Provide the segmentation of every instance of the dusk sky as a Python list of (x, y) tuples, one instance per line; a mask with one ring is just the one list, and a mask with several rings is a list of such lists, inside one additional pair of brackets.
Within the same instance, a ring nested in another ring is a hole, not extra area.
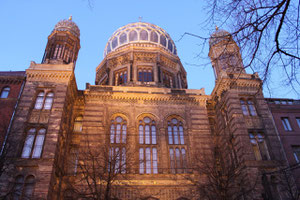
[[(69, 18), (71, 14), (74, 21), (80, 29), (81, 33), (80, 37), (81, 47), (79, 53), (75, 71), (77, 83), (79, 89), (85, 89), (85, 83), (89, 83), (94, 84), (95, 76), (95, 69), (99, 65), (103, 58), (103, 51), (107, 41), (114, 31), (120, 27), (130, 23), (139, 21), (139, 17), (143, 17), (141, 21), (155, 24), (167, 31), (174, 41), (176, 45), (179, 57), (187, 72), (188, 84), (188, 89), (196, 89), (205, 88), (206, 94), (210, 94), (215, 84), (215, 79), (208, 55), (208, 40), (205, 46), (202, 45), (203, 41), (191, 36), (186, 36), (180, 39), (185, 32), (189, 32), (204, 37), (208, 37), (215, 30), (215, 26), (205, 26), (205, 20), (207, 15), (203, 1), (197, 0), (163, 0), (141, 1), (134, 0), (122, 1), (118, 0), (110, 1), (91, 0), (91, 5), (85, 0), (0, 0), (0, 23), (1, 27), (0, 40), (0, 71), (23, 71), (29, 67), (31, 60), (40, 63), (47, 43), (47, 38), (58, 21)], [(274, 85), (271, 85), (272, 97), (289, 98), (300, 98), (296, 94), (285, 88), (276, 89), (280, 79), (273, 80)], [(228, 30), (226, 26), (221, 26), (222, 29)], [(270, 96), (266, 91), (265, 93), (266, 98)], [(251, 70), (246, 72), (253, 73)]]

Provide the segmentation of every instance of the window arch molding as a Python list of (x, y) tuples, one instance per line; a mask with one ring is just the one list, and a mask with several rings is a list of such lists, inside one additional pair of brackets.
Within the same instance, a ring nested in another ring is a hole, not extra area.
[(171, 114), (167, 116), (164, 118), (164, 127), (167, 127), (168, 125), (168, 121), (173, 120), (171, 119), (175, 118), (181, 122), (185, 132), (186, 129), (187, 131), (187, 125), (185, 120), (184, 119), (184, 118), (177, 114)]

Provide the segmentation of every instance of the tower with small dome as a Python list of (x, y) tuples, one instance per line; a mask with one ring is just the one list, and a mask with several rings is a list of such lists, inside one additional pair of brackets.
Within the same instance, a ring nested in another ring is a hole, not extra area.
[(52, 63), (65, 64), (74, 63), (74, 67), (76, 62), (78, 54), (80, 47), (80, 31), (78, 27), (72, 20), (72, 16), (71, 15), (69, 19), (62, 20), (57, 23), (54, 28), (52, 32), (48, 37), (48, 40), (42, 61), (42, 63)]

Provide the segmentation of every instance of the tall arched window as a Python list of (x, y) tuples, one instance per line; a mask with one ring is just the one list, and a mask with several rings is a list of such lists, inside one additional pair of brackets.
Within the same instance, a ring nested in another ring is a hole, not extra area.
[(125, 146), (127, 138), (127, 121), (121, 117), (119, 115), (112, 120), (111, 119), (110, 134), (110, 144), (111, 146), (109, 154), (109, 161), (108, 170), (109, 172), (120, 173), (126, 173), (126, 150)]
[(75, 118), (74, 123), (74, 127), (73, 131), (76, 132), (81, 132), (82, 131), (82, 127), (83, 117), (81, 116), (79, 116)]
[(143, 120), (139, 120), (139, 142), (140, 146), (139, 151), (139, 156), (140, 168), (139, 170), (140, 174), (152, 174), (150, 173), (157, 174), (158, 172), (158, 167), (157, 161), (158, 163), (157, 148), (157, 136), (156, 125), (155, 121), (148, 117), (144, 117)]
[(169, 147), (170, 165), (170, 169), (171, 173), (186, 173), (187, 171), (187, 164), (186, 149), (184, 132), (183, 123), (179, 120), (175, 118), (172, 118), (172, 119), (168, 121), (168, 139)]
[(1, 92), (0, 98), (8, 98), (8, 96), (10, 92), (10, 87), (4, 87)]
[(24, 158), (40, 158), (42, 153), (46, 131), (46, 129), (42, 128), (37, 130), (36, 128), (32, 128), (27, 132), (27, 136), (25, 140), (21, 157)]

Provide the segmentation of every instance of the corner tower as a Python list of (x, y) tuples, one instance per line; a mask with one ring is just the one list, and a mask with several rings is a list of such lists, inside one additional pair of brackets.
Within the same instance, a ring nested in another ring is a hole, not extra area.
[(247, 188), (251, 185), (258, 191), (252, 199), (273, 199), (281, 194), (273, 188), (269, 186), (273, 184), (276, 185), (269, 174), (278, 170), (286, 164), (282, 152), (280, 142), (277, 136), (270, 111), (263, 95), (262, 88), (262, 82), (257, 73), (249, 74), (244, 69), (239, 48), (229, 32), (222, 30), (218, 30), (212, 34), (209, 43), (210, 49), (209, 54), (215, 72), (216, 80), (215, 87), (211, 95), (212, 99), (209, 103), (214, 113), (213, 125), (215, 124), (213, 132), (215, 137), (228, 144), (231, 152), (235, 154), (237, 162), (242, 162), (245, 167), (245, 179), (243, 188)]
[[(65, 169), (66, 152), (73, 107), (78, 92), (74, 72), (75, 64), (80, 46), (79, 41), (79, 30), (76, 24), (70, 19), (58, 22), (48, 38), (48, 43), (46, 47), (45, 54), (41, 64), (36, 63), (32, 61), (28, 69), (26, 69), (26, 82), (15, 115), (8, 141), (13, 141), (13, 150), (9, 151), (9, 155), (14, 161), (10, 172), (7, 172), (10, 181), (5, 181), (0, 179), (0, 188), (6, 188), (6, 192), (11, 192), (9, 182), (20, 182), (19, 191), (15, 191), (14, 198), (19, 199), (25, 199), (24, 194), (28, 195), (26, 199), (41, 199), (59, 199), (58, 195), (62, 188), (61, 179)], [(23, 189), (29, 181), (39, 187)]]
[(68, 18), (70, 19), (59, 21), (55, 26), (52, 32), (48, 37), (48, 41), (42, 61), (42, 63), (50, 63), (65, 64), (74, 63), (74, 67), (76, 62), (78, 54), (80, 47), (80, 31), (77, 25), (72, 21), (72, 17)]

